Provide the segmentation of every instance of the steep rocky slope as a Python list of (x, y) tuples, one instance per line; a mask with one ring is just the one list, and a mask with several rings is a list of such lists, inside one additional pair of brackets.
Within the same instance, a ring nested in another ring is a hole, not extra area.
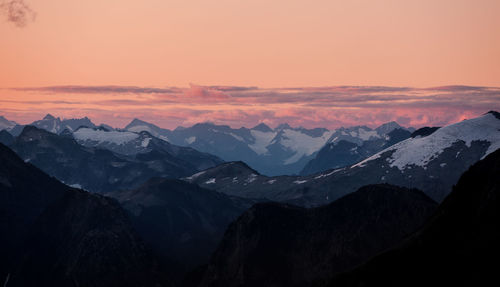
[(420, 191), (385, 185), (374, 185), (365, 187), (326, 206), (310, 209), (277, 203), (264, 203), (255, 205), (230, 225), (203, 276), (199, 286), (305, 286), (320, 278), (328, 278), (333, 273), (341, 272), (349, 269), (398, 242), (403, 238), (418, 228), (435, 209), (437, 204)]

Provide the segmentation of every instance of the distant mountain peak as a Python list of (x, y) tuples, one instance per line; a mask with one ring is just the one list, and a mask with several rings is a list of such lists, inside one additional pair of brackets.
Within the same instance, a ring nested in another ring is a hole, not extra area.
[(293, 128), (287, 123), (283, 123), (279, 125), (276, 128), (276, 130), (291, 129)]
[(381, 125), (375, 129), (379, 134), (383, 135), (387, 134), (396, 129), (401, 128), (405, 129), (404, 128), (394, 121), (390, 121), (392, 122), (388, 122)]
[(208, 121), (203, 121), (205, 122), (201, 122), (194, 125), (195, 126), (220, 126), (215, 123), (216, 122)]
[(500, 113), (496, 111), (492, 111), (494, 110), (490, 111), (486, 114), (490, 114), (494, 115), (497, 119), (500, 119)]
[(252, 130), (255, 130), (263, 132), (272, 132), (272, 129), (264, 123), (261, 123), (252, 128)]
[(149, 123), (147, 122), (137, 118), (134, 118), (131, 122), (131, 124), (142, 123)]
[(17, 125), (17, 123), (13, 121), (10, 121), (3, 116), (0, 116), (0, 130), (6, 129), (9, 130), (13, 128), (13, 127)]
[(134, 126), (141, 125), (153, 125), (150, 123), (137, 118), (135, 118), (127, 125), (126, 125), (125, 129), (128, 129)]
[(56, 118), (52, 115), (49, 113), (42, 119), (45, 120), (55, 120)]
[(101, 124), (97, 127), (100, 129), (103, 129), (109, 131), (115, 130), (114, 129), (114, 128), (106, 124)]
[(51, 134), (47, 130), (39, 128), (35, 126), (29, 125), (26, 126), (25, 125), (19, 137), (22, 137), (24, 134), (29, 133), (46, 134)]
[(416, 130), (412, 133), (410, 137), (413, 138), (418, 137), (416, 136), (424, 137), (430, 135), (440, 128), (441, 127), (423, 127)]
[(25, 125), (21, 132), (17, 138), (22, 142), (28, 142), (34, 140), (45, 139), (49, 137), (53, 134), (52, 133), (44, 129), (39, 128), (35, 126), (27, 125), (26, 127)]

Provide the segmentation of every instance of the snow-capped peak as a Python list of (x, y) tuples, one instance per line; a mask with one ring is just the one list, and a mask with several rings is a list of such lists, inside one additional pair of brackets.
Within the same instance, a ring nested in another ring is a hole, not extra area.
[(7, 120), (5, 117), (1, 116), (0, 117), (0, 130), (10, 130), (18, 124), (16, 122)]
[(399, 129), (403, 128), (397, 122), (393, 121), (386, 123), (381, 125), (375, 129), (379, 135), (385, 135), (396, 129), (401, 128)]
[(145, 131), (156, 137), (169, 142), (168, 135), (170, 132), (169, 130), (160, 128), (154, 124), (135, 118), (125, 127), (126, 132), (127, 131), (138, 133)]
[(287, 123), (283, 123), (279, 125), (274, 129), (277, 131), (287, 129), (292, 129), (290, 125)]
[(402, 170), (409, 166), (413, 165), (425, 167), (431, 160), (443, 152), (447, 148), (459, 141), (463, 141), (470, 148), (472, 141), (486, 141), (490, 143), (489, 147), (485, 153), (484, 156), (500, 148), (500, 119), (496, 117), (493, 113), (489, 113), (477, 118), (466, 120), (440, 128), (429, 136), (423, 137), (410, 138), (394, 145), (355, 165), (353, 167), (363, 166), (374, 159), (380, 158), (382, 154), (388, 151), (394, 151), (387, 160), (392, 167), (396, 167)]
[(291, 164), (299, 161), (302, 157), (311, 155), (323, 147), (331, 135), (331, 131), (325, 131), (321, 136), (317, 137), (312, 137), (306, 134), (299, 131), (290, 129), (286, 129), (281, 131), (281, 137), (278, 142), (284, 147), (295, 152), (293, 155), (284, 161), (284, 164)]

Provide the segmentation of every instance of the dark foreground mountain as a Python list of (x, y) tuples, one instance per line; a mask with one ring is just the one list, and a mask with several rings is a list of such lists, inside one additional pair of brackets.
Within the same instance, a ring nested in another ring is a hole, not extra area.
[[(32, 126), (26, 126), (23, 131), (10, 146), (20, 157), (67, 184), (94, 192), (106, 192), (118, 189), (129, 189), (137, 187), (152, 177), (157, 176), (169, 178), (176, 178), (188, 175), (208, 166), (206, 159), (214, 165), (222, 161), (210, 155), (203, 154), (191, 149), (183, 148), (177, 149), (167, 143), (160, 149), (153, 149), (131, 156), (121, 155), (108, 150), (79, 145), (69, 134), (58, 135)], [(151, 143), (157, 142), (150, 139)]]
[(116, 201), (102, 196), (71, 188), (48, 176), (37, 168), (24, 162), (11, 150), (0, 144), (0, 230), (2, 235), (0, 239), (0, 280), (5, 286), (152, 286), (159, 281), (155, 261), (135, 233), (125, 213)]
[(9, 145), (13, 143), (15, 139), (7, 130), (1, 130), (0, 133), (0, 143), (4, 144), (5, 145)]
[(277, 203), (261, 203), (255, 205), (230, 225), (222, 241), (202, 276), (199, 286), (305, 286), (320, 278), (327, 278), (335, 273), (345, 271), (363, 262), (372, 256), (392, 246), (417, 229), (435, 209), (437, 204), (422, 192), (388, 185), (373, 185), (365, 187), (326, 206), (310, 209)]
[(254, 203), (253, 201), (228, 196), (224, 194), (205, 189), (193, 184), (178, 180), (170, 180), (159, 178), (153, 178), (137, 189), (128, 191), (121, 191), (113, 192), (108, 195), (116, 197), (128, 212), (135, 228), (141, 236), (165, 262), (169, 269), (176, 270), (179, 276), (198, 265), (207, 263), (210, 256), (215, 249), (228, 225)]
[(413, 138), (409, 138), (379, 152), (365, 160), (349, 167), (332, 170), (309, 176), (291, 176), (269, 177), (257, 173), (249, 169), (240, 175), (231, 176), (221, 176), (221, 169), (225, 169), (224, 174), (234, 174), (235, 166), (226, 164), (189, 176), (186, 180), (204, 187), (228, 194), (251, 198), (266, 198), (270, 200), (297, 204), (304, 206), (316, 206), (326, 204), (356, 190), (365, 185), (371, 184), (386, 183), (422, 190), (429, 196), (439, 202), (443, 200), (462, 174), (472, 165), (500, 147), (500, 117), (498, 112), (490, 112), (477, 118), (466, 120), (440, 128), (425, 136), (418, 135)]
[(451, 193), (440, 206), (435, 214), (425, 226), (413, 236), (398, 247), (375, 258), (363, 266), (358, 268), (351, 272), (339, 276), (332, 281), (330, 286), (340, 287), (349, 286), (498, 286), (500, 282), (498, 275), (498, 260), (500, 256), (500, 181), (498, 177), (500, 173), (500, 150), (497, 150), (465, 172)]

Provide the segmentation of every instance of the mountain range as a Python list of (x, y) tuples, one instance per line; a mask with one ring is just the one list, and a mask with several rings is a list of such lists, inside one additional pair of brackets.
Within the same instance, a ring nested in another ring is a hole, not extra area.
[[(475, 275), (491, 271), (487, 264), (467, 265), (467, 261), (493, 260), (498, 251), (493, 245), (498, 238), (497, 190), (498, 152), (500, 145), (500, 114), (492, 111), (476, 118), (441, 127), (427, 127), (412, 132), (392, 122), (376, 130), (360, 127), (330, 131), (323, 129), (295, 129), (285, 124), (273, 129), (262, 124), (249, 130), (286, 135), (274, 147), (283, 147), (292, 131), (299, 137), (321, 137), (327, 133), (332, 133), (309, 166), (320, 166), (318, 172), (305, 171), (303, 175), (266, 176), (243, 160), (225, 162), (217, 156), (173, 143), (163, 129), (115, 129), (78, 120), (62, 120), (48, 116), (36, 125), (21, 126), (1, 118), (6, 129), (0, 130), (0, 226), (3, 235), (0, 241), (0, 281), (6, 286), (321, 286), (354, 286), (379, 285), (390, 277), (394, 286), (408, 285), (405, 280), (422, 271), (422, 284), (427, 284), (442, 264), (447, 278), (453, 275), (454, 267), (463, 275), (468, 267), (472, 273), (464, 282), (471, 283)], [(414, 260), (411, 270), (399, 270), (395, 264)], [(232, 130), (228, 129), (206, 132), (209, 138)], [(386, 274), (392, 268), (405, 276)], [(192, 128), (177, 128), (178, 133), (187, 129), (192, 135)], [(202, 130), (218, 126), (206, 123)], [(425, 264), (435, 258), (435, 264)], [(19, 135), (11, 132), (20, 128)]]
[[(129, 189), (137, 187), (152, 177), (158, 176), (168, 178), (176, 178), (188, 175), (203, 169), (222, 163), (217, 157), (194, 150), (190, 148), (174, 146), (164, 141), (153, 139), (151, 135), (144, 133), (135, 136), (149, 139), (146, 147), (139, 146), (143, 152), (132, 155), (126, 155), (115, 153), (112, 149), (105, 149), (100, 146), (96, 147), (81, 145), (70, 135), (63, 134), (59, 135), (33, 126), (25, 126), (21, 134), (9, 145), (23, 160), (31, 163), (50, 175), (69, 185), (90, 191), (103, 193), (119, 189)], [(96, 132), (109, 133), (97, 129)]]
[[(461, 174), (472, 164), (491, 152), (500, 144), (498, 112), (490, 112), (478, 118), (467, 120), (440, 128), (423, 128), (411, 133), (393, 122), (372, 130), (366, 127), (342, 128), (332, 132), (324, 129), (294, 129), (285, 124), (273, 130), (262, 123), (252, 129), (234, 130), (227, 126), (218, 126), (208, 123), (169, 131), (136, 119), (123, 130), (108, 129), (102, 126), (72, 128), (69, 123), (80, 122), (79, 120), (60, 120), (47, 115), (43, 121), (52, 121), (59, 125), (64, 122), (72, 131), (67, 128), (58, 135), (39, 129), (29, 128), (14, 139), (4, 132), (0, 139), (11, 146), (23, 159), (28, 160), (46, 172), (68, 184), (99, 192), (133, 189), (155, 176), (174, 178), (184, 177), (186, 181), (233, 196), (261, 200), (270, 200), (298, 204), (304, 206), (315, 206), (328, 203), (367, 184), (388, 183), (422, 190), (436, 201), (441, 201)], [(316, 157), (307, 164), (302, 176), (289, 175), (273, 177), (265, 176), (241, 158), (245, 158), (245, 153), (241, 151), (236, 152), (239, 161), (223, 164), (221, 159), (189, 147), (183, 147), (172, 144), (168, 140), (195, 134), (209, 142), (213, 139), (214, 146), (231, 151), (231, 145), (225, 144), (228, 139), (242, 148), (249, 147), (237, 138), (250, 140), (252, 134), (275, 134), (274, 151), (280, 150), (288, 139), (277, 140), (277, 135), (292, 134), (310, 139), (324, 137), (326, 132), (330, 135)], [(34, 132), (35, 136), (26, 136)], [(81, 122), (88, 122), (85, 117)]]
[[(335, 144), (341, 141), (346, 141), (361, 147), (365, 141), (375, 141), (379, 144), (385, 145), (390, 141), (395, 141), (396, 137), (391, 137), (387, 135), (395, 129), (409, 130), (408, 137), (414, 129), (406, 129), (393, 122), (386, 124), (374, 129), (364, 126), (345, 128), (330, 131), (324, 128), (307, 129), (303, 128), (292, 128), (287, 124), (283, 124), (273, 129), (263, 123), (251, 128), (244, 128), (234, 129), (228, 126), (209, 123), (200, 123), (188, 128), (180, 127), (174, 130), (162, 129), (155, 125), (135, 119), (124, 128), (134, 132), (147, 131), (176, 145), (189, 146), (201, 151), (216, 155), (226, 161), (242, 161), (261, 173), (268, 175), (282, 175), (299, 174), (309, 161), (315, 158), (318, 152), (327, 144)], [(372, 150), (366, 154), (371, 155), (379, 149)], [(326, 168), (332, 168), (329, 164)]]
[(200, 270), (191, 286), (346, 286), (489, 286), (498, 284), (496, 260), (499, 256), (500, 222), (499, 204), (500, 186), (497, 177), (500, 171), (500, 149), (475, 164), (463, 174), (451, 192), (439, 206), (420, 191), (385, 185), (374, 185), (366, 186), (325, 206), (309, 209), (277, 203), (264, 203), (255, 205), (230, 225), (209, 264)]
[[(345, 131), (341, 131), (334, 141), (327, 143), (324, 147), (320, 149), (315, 158), (309, 161), (300, 173), (302, 175), (308, 175), (317, 173), (332, 169), (340, 168), (352, 165), (369, 157), (399, 142), (410, 138), (412, 134), (409, 130), (403, 129), (393, 122), (395, 125), (388, 125), (379, 127), (376, 131), (385, 136), (381, 137), (371, 137), (366, 140), (359, 139), (344, 135)], [(383, 134), (387, 129), (389, 132)], [(394, 129), (389, 128), (394, 127)]]
[[(282, 124), (273, 129), (263, 123), (251, 128), (244, 127), (236, 129), (223, 125), (217, 125), (210, 123), (199, 123), (187, 128), (179, 127), (173, 130), (161, 128), (153, 124), (137, 119), (132, 120), (124, 129), (114, 129), (107, 124), (96, 125), (87, 117), (79, 119), (61, 119), (48, 114), (42, 119), (34, 122), (29, 125), (57, 134), (72, 135), (79, 143), (89, 147), (96, 147), (108, 149), (114, 152), (128, 155), (143, 152), (148, 142), (147, 138), (137, 136), (144, 132), (149, 133), (152, 137), (174, 145), (194, 148), (199, 151), (215, 155), (225, 161), (243, 161), (253, 168), (266, 175), (276, 175), (307, 174), (352, 164), (369, 156), (394, 143), (408, 138), (414, 129), (402, 127), (395, 122), (386, 123), (374, 129), (364, 126), (359, 126), (329, 130), (322, 128), (307, 129), (303, 128), (293, 128), (286, 124)], [(4, 129), (16, 137), (22, 132), (23, 126), (2, 117), (0, 121), (0, 130)], [(351, 147), (344, 152), (345, 143)], [(320, 151), (322, 155), (317, 156)]]
[(496, 112), (489, 112), (477, 118), (466, 120), (437, 129), (433, 133), (423, 132), (391, 146), (356, 164), (307, 176), (286, 176), (270, 177), (262, 175), (240, 162), (227, 163), (189, 176), (185, 180), (226, 194), (249, 198), (264, 198), (268, 200), (292, 203), (304, 206), (316, 206), (329, 203), (368, 184), (388, 183), (409, 188), (418, 188), (438, 202), (443, 200), (461, 175), (471, 165), (500, 147), (500, 114)]

